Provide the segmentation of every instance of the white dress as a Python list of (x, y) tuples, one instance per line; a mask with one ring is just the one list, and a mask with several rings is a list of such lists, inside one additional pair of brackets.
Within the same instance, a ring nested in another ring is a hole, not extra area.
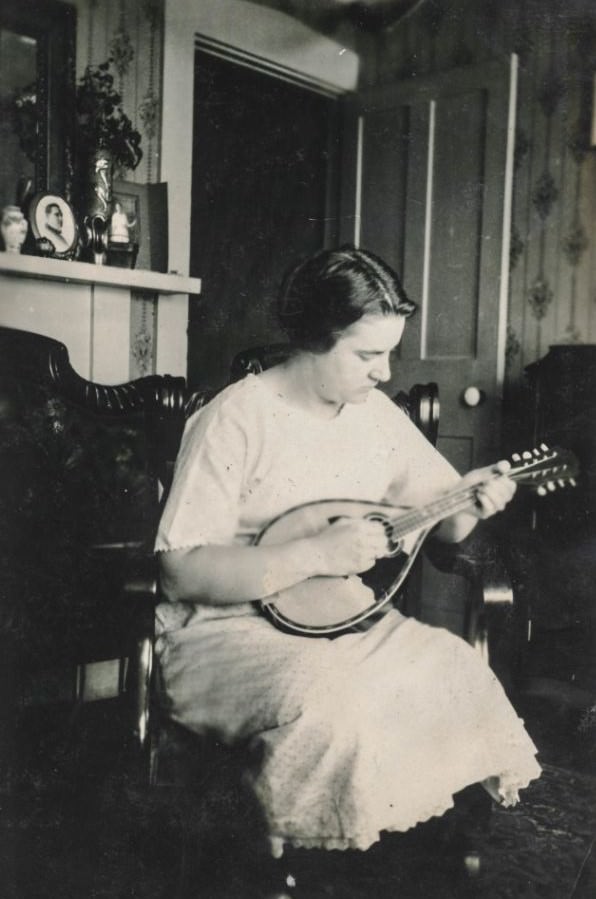
[[(539, 775), (535, 748), (492, 672), (468, 644), (440, 628), (429, 627), (392, 610), (368, 631), (331, 639), (290, 636), (274, 628), (247, 596), (247, 604), (220, 606), (178, 603), (160, 605), (158, 655), (172, 717), (194, 731), (217, 730), (224, 739), (253, 738), (263, 746), (263, 762), (252, 783), (267, 819), (273, 845), (367, 849), (383, 830), (403, 831), (452, 807), (454, 793), (468, 785), (496, 776), (509, 794)], [(334, 420), (321, 420), (284, 403), (260, 377), (251, 375), (226, 389), (188, 421), (155, 547), (159, 551), (212, 544), (247, 543), (273, 518), (295, 505), (320, 499), (349, 498), (418, 505), (457, 482), (458, 475), (391, 400), (375, 389), (363, 405), (345, 405)]]

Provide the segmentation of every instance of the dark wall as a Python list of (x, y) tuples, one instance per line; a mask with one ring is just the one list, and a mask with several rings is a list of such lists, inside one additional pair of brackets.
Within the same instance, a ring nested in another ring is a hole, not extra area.
[(301, 256), (321, 248), (333, 233), (333, 220), (329, 221), (328, 207), (335, 207), (333, 165), (339, 157), (336, 101), (265, 74), (198, 52), (196, 56), (191, 249), (191, 274), (202, 278), (202, 295), (191, 308), (189, 340), (189, 378), (192, 385), (219, 387), (228, 380), (230, 359), (241, 349), (282, 339), (270, 309), (284, 272)]

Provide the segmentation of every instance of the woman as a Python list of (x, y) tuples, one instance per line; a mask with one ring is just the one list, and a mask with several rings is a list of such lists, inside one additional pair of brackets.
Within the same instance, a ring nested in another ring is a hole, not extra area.
[[(368, 570), (387, 549), (384, 527), (370, 520), (338, 519), (315, 535), (275, 545), (253, 545), (253, 539), (268, 522), (293, 506), (322, 499), (347, 497), (416, 506), (455, 484), (479, 485), (494, 469), (477, 470), (461, 478), (377, 386), (390, 378), (390, 358), (414, 309), (394, 272), (373, 254), (349, 246), (311, 256), (289, 275), (281, 295), (278, 315), (294, 349), (286, 362), (228, 387), (188, 422), (157, 540), (165, 593), (172, 604), (160, 608), (164, 632), (158, 645), (166, 690), (174, 719), (194, 730), (215, 729), (226, 739), (255, 738), (264, 749), (262, 766), (254, 778), (254, 788), (268, 822), (274, 852), (280, 854), (284, 846), (367, 849), (383, 830), (404, 831), (452, 807), (455, 792), (481, 781), (496, 799), (512, 805), (519, 790), (539, 774), (533, 745), (491, 671), (465, 642), (441, 629), (427, 626), (392, 610), (368, 631), (319, 640), (281, 633), (251, 603), (317, 575), (347, 576)], [(479, 487), (476, 507), (443, 520), (434, 535), (452, 543), (464, 539), (478, 521), (502, 509), (515, 493), (502, 462), (498, 477)]]

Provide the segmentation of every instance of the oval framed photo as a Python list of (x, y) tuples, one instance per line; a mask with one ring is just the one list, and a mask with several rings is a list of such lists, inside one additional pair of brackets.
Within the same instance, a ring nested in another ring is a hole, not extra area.
[(39, 251), (44, 255), (59, 258), (73, 258), (78, 242), (78, 230), (74, 213), (67, 201), (60, 194), (46, 193), (40, 193), (33, 197), (29, 210), (29, 220), (32, 233)]

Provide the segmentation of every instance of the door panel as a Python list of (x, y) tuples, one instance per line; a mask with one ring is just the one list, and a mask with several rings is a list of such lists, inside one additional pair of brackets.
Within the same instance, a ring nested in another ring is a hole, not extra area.
[[(421, 347), (422, 357), (428, 359), (451, 358), (474, 358), (476, 351), (479, 287), (477, 258), (482, 219), (484, 92), (479, 91), (472, 93), (468, 92), (435, 104), (434, 166), (430, 215), (430, 274), (427, 304), (425, 345)], [(456, 130), (452, 127), (455, 121), (460, 123)], [(419, 160), (412, 160), (414, 166)]]
[[(409, 322), (396, 359), (394, 378), (386, 389), (391, 393), (417, 382), (438, 381), (441, 395), (440, 446), (457, 467), (483, 464), (499, 456), (501, 375), (503, 364), (508, 265), (509, 231), (515, 71), (515, 58), (510, 67), (499, 64), (450, 72), (428, 79), (392, 85), (356, 96), (350, 111), (355, 174), (345, 179), (342, 215), (344, 236), (381, 255), (401, 273), (407, 293), (419, 304), (419, 313)], [(470, 385), (478, 387), (481, 402), (473, 407), (463, 402), (463, 391)]]

